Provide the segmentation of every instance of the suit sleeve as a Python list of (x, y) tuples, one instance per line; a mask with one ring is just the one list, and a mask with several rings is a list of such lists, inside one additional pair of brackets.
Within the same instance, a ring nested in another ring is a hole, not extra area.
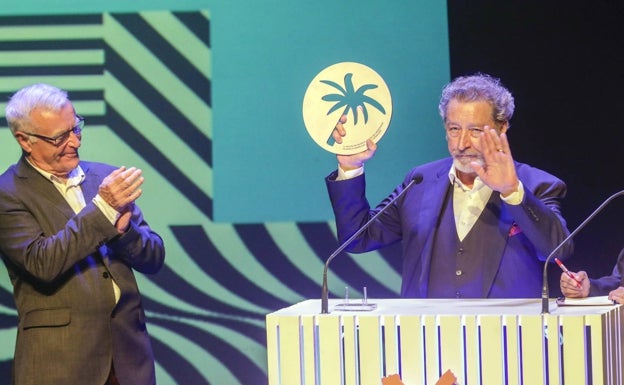
[[(540, 260), (545, 260), (550, 253), (569, 235), (566, 222), (561, 213), (561, 200), (565, 197), (567, 190), (565, 183), (555, 177), (537, 169), (522, 164), (518, 170), (519, 177), (525, 187), (525, 195), (523, 201), (518, 205), (506, 205), (512, 215), (514, 220), (537, 251)], [(569, 240), (559, 251), (556, 256), (562, 260), (569, 258), (573, 251), (573, 243)]]
[(116, 258), (120, 258), (137, 271), (148, 274), (153, 274), (159, 271), (164, 262), (165, 254), (164, 244), (160, 236), (152, 230), (144, 219), (141, 211), (135, 204), (132, 217), (128, 231), (119, 237), (112, 241), (109, 245), (114, 252)]
[(590, 279), (590, 291), (589, 296), (596, 296), (607, 295), (610, 291), (614, 290), (620, 286), (623, 286), (622, 277), (622, 272), (624, 269), (624, 250), (622, 250), (618, 257), (617, 262), (612, 271), (611, 275), (595, 279)]
[[(363, 226), (377, 212), (387, 205), (390, 200), (402, 190), (403, 185), (396, 188), (394, 192), (378, 205), (374, 210), (370, 210), (370, 205), (365, 195), (365, 174), (350, 179), (339, 181), (335, 181), (336, 171), (326, 178), (326, 184), (335, 217), (339, 243), (343, 243)], [(378, 217), (365, 231), (345, 249), (350, 252), (359, 253), (374, 250), (400, 241), (402, 236), (400, 219), (397, 206), (393, 205), (385, 210), (382, 216)]]
[(37, 279), (44, 282), (52, 282), (74, 267), (75, 264), (96, 251), (98, 247), (116, 236), (116, 230), (94, 204), (90, 203), (78, 214), (69, 219), (60, 229), (56, 226), (50, 216), (50, 212), (54, 212), (58, 208), (52, 207), (45, 208), (28, 206), (21, 197), (1, 191), (0, 196), (0, 251), (7, 262)]

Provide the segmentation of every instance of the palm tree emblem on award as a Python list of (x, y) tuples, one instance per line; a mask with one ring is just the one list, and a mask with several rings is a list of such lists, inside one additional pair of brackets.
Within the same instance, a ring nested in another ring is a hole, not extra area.
[[(327, 115), (329, 115), (340, 108), (344, 107), (343, 115), (348, 115), (350, 111), (353, 116), (353, 124), (357, 126), (358, 120), (358, 111), (357, 107), (360, 106), (364, 120), (364, 124), (368, 122), (368, 111), (366, 105), (367, 103), (385, 115), (386, 112), (383, 106), (376, 100), (366, 95), (366, 91), (377, 88), (377, 84), (364, 84), (355, 90), (353, 83), (353, 73), (347, 73), (344, 77), (344, 87), (334, 81), (328, 80), (320, 80), (321, 82), (337, 89), (340, 93), (327, 94), (322, 97), (322, 100), (330, 102), (337, 102), (328, 110)], [(334, 144), (334, 139), (331, 132), (326, 142), (330, 146)]]
[[(378, 143), (389, 125), (392, 114), (392, 102), (389, 90), (382, 77), (372, 69), (362, 64), (355, 62), (341, 62), (329, 66), (317, 74), (309, 84), (304, 96), (302, 110), (305, 127), (312, 139), (322, 148), (335, 154), (347, 155), (354, 154), (366, 150), (368, 139)], [(342, 115), (348, 115), (347, 122), (343, 124), (346, 133), (342, 138), (341, 143), (336, 142), (332, 134), (338, 121)]]

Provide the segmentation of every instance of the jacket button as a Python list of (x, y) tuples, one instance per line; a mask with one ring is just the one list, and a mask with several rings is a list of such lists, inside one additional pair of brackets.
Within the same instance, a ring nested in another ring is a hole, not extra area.
[(104, 279), (108, 279), (110, 276), (108, 272), (103, 272), (102, 276)]

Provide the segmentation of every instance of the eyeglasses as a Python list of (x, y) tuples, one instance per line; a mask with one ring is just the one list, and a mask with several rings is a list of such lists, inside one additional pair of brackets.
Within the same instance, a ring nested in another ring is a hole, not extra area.
[[(455, 126), (451, 126), (446, 128), (447, 133), (449, 137), (456, 138), (460, 136), (463, 130), (463, 128)], [(481, 133), (483, 133), (484, 129), (480, 127), (469, 127), (465, 129), (468, 130), (470, 137), (476, 139), (480, 137)]]
[(22, 131), (24, 134), (38, 138), (43, 140), (51, 144), (56, 147), (60, 146), (67, 142), (72, 132), (77, 136), (80, 136), (82, 131), (84, 127), (84, 118), (79, 115), (75, 115), (78, 121), (76, 125), (68, 130), (54, 137), (50, 137), (38, 134)]

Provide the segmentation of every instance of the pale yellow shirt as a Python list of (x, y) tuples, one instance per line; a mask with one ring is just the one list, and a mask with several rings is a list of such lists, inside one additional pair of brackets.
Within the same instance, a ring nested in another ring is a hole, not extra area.
[[(450, 182), (453, 186), (453, 204), (454, 216), (458, 237), (462, 241), (474, 225), (483, 211), (493, 191), (491, 188), (484, 184), (480, 178), (476, 177), (472, 189), (461, 182), (457, 176), (455, 168), (452, 166), (448, 174)], [(517, 205), (521, 203), (524, 196), (524, 191), (521, 181), (519, 184), (518, 191), (511, 194), (507, 197), (500, 196), (504, 202), (513, 205)]]

